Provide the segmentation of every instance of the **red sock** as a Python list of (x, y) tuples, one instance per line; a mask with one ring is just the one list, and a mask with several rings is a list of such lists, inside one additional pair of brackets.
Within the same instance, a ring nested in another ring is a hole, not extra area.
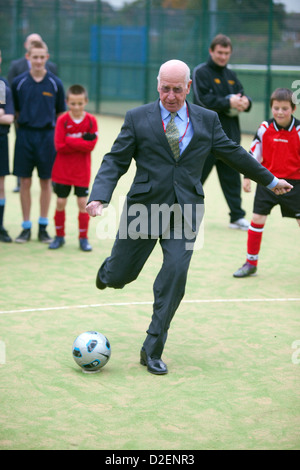
[(247, 262), (255, 266), (257, 266), (258, 262), (258, 256), (260, 249), (264, 227), (264, 224), (255, 224), (252, 220), (248, 230), (247, 253)]
[(65, 235), (65, 211), (58, 211), (56, 210), (54, 218), (56, 231), (56, 235), (59, 237), (64, 237)]
[(89, 219), (90, 217), (88, 213), (86, 212), (79, 212), (78, 218), (79, 222), (79, 238), (88, 238), (88, 231)]

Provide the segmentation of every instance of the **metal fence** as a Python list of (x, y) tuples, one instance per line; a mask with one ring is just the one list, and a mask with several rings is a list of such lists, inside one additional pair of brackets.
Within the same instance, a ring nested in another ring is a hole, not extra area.
[(244, 132), (254, 132), (259, 122), (269, 116), (269, 96), (272, 90), (279, 86), (291, 88), (300, 76), (300, 15), (286, 13), (281, 5), (275, 5), (271, 1), (241, 0), (237, 3), (233, 0), (213, 1), (205, 0), (176, 2), (181, 8), (162, 7), (173, 3), (164, 1), (138, 0), (117, 10), (111, 7), (109, 3), (99, 0), (84, 1), (76, 0), (0, 0), (0, 47), (2, 51), (2, 75), (6, 76), (11, 61), (25, 54), (23, 44), (26, 36), (33, 32), (40, 33), (49, 48), (50, 59), (58, 65), (59, 75), (66, 88), (73, 83), (80, 83), (88, 89), (90, 101), (89, 108), (90, 112), (123, 115), (127, 109), (157, 98), (156, 77), (160, 63), (175, 57), (184, 61), (192, 68), (208, 58), (208, 47), (213, 36), (221, 32), (231, 37), (233, 48), (231, 62), (244, 86), (246, 92), (253, 100), (253, 110), (241, 118)]

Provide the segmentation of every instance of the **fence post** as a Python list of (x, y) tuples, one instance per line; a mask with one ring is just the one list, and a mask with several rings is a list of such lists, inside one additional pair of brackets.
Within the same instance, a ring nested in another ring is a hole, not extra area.
[(145, 104), (149, 102), (149, 80), (150, 66), (149, 61), (150, 33), (150, 19), (151, 11), (150, 0), (146, 0), (145, 16), (146, 16), (145, 20), (146, 30), (145, 34), (146, 36), (145, 58), (144, 69), (144, 102)]
[(201, 58), (201, 62), (203, 62), (207, 60), (208, 52), (208, 48), (207, 46), (209, 42), (209, 36), (208, 38), (209, 31), (208, 26), (209, 22), (208, 1), (206, 0), (202, 0), (202, 23), (201, 27), (202, 31), (202, 39)]
[(96, 114), (100, 114), (101, 92), (101, 67), (102, 63), (101, 56), (101, 43), (102, 39), (101, 18), (101, 6), (102, 8), (101, 0), (97, 0), (96, 7), (96, 22), (98, 34), (98, 36), (96, 32), (96, 37), (98, 42), (96, 50), (97, 50), (96, 65), (96, 85), (95, 102), (96, 100), (95, 106), (95, 110)]
[(60, 0), (56, 0), (55, 3), (55, 30), (54, 51), (54, 60), (58, 65), (59, 68), (60, 60), (60, 13), (61, 15), (60, 6)]
[(22, 18), (23, 4), (23, 0), (17, 0), (16, 5), (16, 13), (15, 17), (16, 27), (16, 40), (15, 49), (14, 53), (17, 55), (13, 58), (24, 55), (24, 51), (23, 46), (24, 41), (22, 29)]
[(266, 86), (265, 109), (265, 119), (268, 120), (269, 118), (270, 113), (269, 108), (269, 100), (271, 92), (272, 84), (272, 72), (271, 68), (272, 62), (272, 52), (273, 30), (273, 0), (269, 0), (269, 4), (268, 27), (268, 40), (267, 63)]

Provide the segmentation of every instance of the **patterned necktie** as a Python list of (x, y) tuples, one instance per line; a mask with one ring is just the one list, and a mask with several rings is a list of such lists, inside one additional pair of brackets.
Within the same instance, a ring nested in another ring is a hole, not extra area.
[(174, 120), (177, 115), (177, 113), (171, 113), (171, 119), (168, 124), (166, 128), (166, 136), (176, 161), (179, 158), (180, 154), (179, 145), (179, 131), (174, 121)]

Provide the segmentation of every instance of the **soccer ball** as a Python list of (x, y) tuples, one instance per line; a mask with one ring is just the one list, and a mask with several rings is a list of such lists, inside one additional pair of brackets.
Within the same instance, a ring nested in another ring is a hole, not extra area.
[(79, 335), (75, 340), (73, 344), (72, 350), (72, 354), (75, 361), (82, 369), (82, 371), (88, 373), (92, 373), (99, 372), (102, 367), (109, 361), (111, 354), (111, 349), (110, 344), (107, 338), (102, 334), (98, 332), (94, 331), (89, 331)]

